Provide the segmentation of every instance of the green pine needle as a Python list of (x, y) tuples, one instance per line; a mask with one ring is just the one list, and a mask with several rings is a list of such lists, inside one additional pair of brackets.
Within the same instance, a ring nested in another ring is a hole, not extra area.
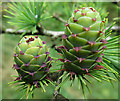
[(50, 17), (45, 15), (46, 6), (45, 2), (38, 2), (38, 0), (33, 0), (35, 1), (31, 2), (28, 0), (26, 1), (28, 2), (23, 1), (25, 2), (16, 2), (8, 3), (9, 10), (5, 9), (6, 12), (10, 14), (11, 15), (4, 15), (4, 17), (9, 18), (9, 22), (10, 24), (15, 26), (16, 28), (17, 26), (17, 30), (26, 30), (26, 32), (21, 35), (25, 35), (24, 34), (29, 31), (32, 31), (32, 33), (36, 32), (36, 26), (38, 26), (41, 21), (52, 17), (50, 15)]
[(42, 82), (40, 81), (39, 80), (40, 85), (42, 88), (45, 93), (46, 91), (44, 87)]

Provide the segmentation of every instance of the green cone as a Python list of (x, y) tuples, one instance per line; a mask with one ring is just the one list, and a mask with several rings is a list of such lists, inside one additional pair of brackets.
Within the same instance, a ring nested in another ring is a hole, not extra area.
[(58, 47), (62, 52), (62, 53), (64, 60), (61, 61), (64, 61), (64, 68), (69, 71), (73, 72), (77, 74), (83, 74), (88, 72), (89, 70), (98, 69), (104, 68), (104, 67), (97, 64), (98, 62), (102, 62), (102, 60), (101, 55), (103, 51), (103, 50), (107, 47), (103, 45), (108, 42), (104, 39), (103, 40), (104, 34), (103, 26), (105, 22), (101, 20), (101, 18), (99, 14), (94, 8), (90, 7), (82, 7), (84, 8), (75, 10), (72, 16), (72, 17), (69, 18), (68, 23), (64, 26), (66, 26), (65, 35), (62, 36), (62, 38), (63, 46)]
[(51, 62), (52, 58), (49, 55), (49, 51), (46, 45), (46, 42), (42, 41), (38, 36), (26, 36), (22, 38), (18, 44), (15, 49), (14, 60), (16, 64), (13, 65), (13, 69), (14, 67), (17, 71), (20, 77), (19, 77), (15, 80), (20, 80), (25, 82), (25, 83), (33, 85), (36, 84), (36, 87), (40, 86), (39, 85), (39, 80), (41, 83), (41, 81), (46, 79), (47, 75), (48, 71), (49, 73), (49, 69), (51, 66)]

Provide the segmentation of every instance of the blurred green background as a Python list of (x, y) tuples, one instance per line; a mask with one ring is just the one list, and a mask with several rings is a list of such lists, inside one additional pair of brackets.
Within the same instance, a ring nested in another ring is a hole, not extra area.
[[(7, 33), (5, 31), (6, 29), (11, 28), (15, 29), (16, 27), (17, 26), (12, 26), (7, 23), (8, 21), (8, 19), (4, 18), (3, 15), (7, 15), (8, 13), (5, 12), (4, 9), (8, 9), (7, 2), (3, 2), (2, 5), (2, 23), (1, 21), (2, 25), (1, 27), (3, 32), (0, 36), (1, 38), (2, 36), (2, 45), (0, 45), (0, 47), (2, 50), (2, 99), (19, 99), (22, 93), (17, 92), (16, 89), (9, 86), (8, 83), (14, 80), (16, 78), (10, 76), (13, 75), (17, 75), (17, 72), (12, 69), (13, 61), (13, 56), (14, 48), (17, 44), (21, 38), (20, 35), (18, 35)], [(109, 83), (108, 82), (104, 82), (100, 83), (96, 81), (92, 78), (89, 78), (92, 80), (93, 84), (94, 85), (89, 85), (91, 90), (92, 94), (89, 93), (87, 89), (86, 92), (86, 98), (89, 99), (118, 99), (118, 82), (113, 82), (113, 86)], [(78, 6), (78, 7), (86, 3), (79, 2), (59, 2), (49, 2), (47, 8), (47, 12), (50, 15), (56, 14), (58, 16), (67, 21), (67, 20), (71, 15), (72, 11), (71, 9), (74, 3), (75, 4)], [(73, 86), (74, 87), (69, 87), (70, 82), (69, 81), (61, 88), (61, 92), (60, 93), (65, 97), (69, 99), (82, 99), (84, 98), (82, 94), (81, 89), (79, 90), (77, 84), (78, 86), (78, 83), (76, 79)], [(105, 13), (109, 12), (109, 15), (107, 16), (109, 19), (109, 24), (111, 24), (112, 23), (114, 18), (118, 17), (118, 6), (116, 3), (108, 2), (95, 2), (96, 7), (101, 8), (103, 13)], [(43, 25), (45, 29), (55, 31), (64, 31), (64, 23), (59, 21), (54, 18), (51, 18), (46, 20), (41, 24)], [(50, 36), (43, 35), (39, 35), (39, 36), (42, 40), (47, 41), (47, 44), (50, 49), (51, 55), (55, 57), (58, 57), (57, 52), (55, 51), (53, 46), (59, 46), (61, 43), (61, 38), (59, 37), (55, 38)], [(51, 99), (55, 87), (51, 85), (48, 86), (50, 87), (45, 87), (47, 92), (45, 93), (42, 92), (41, 89), (36, 89), (34, 99)], [(112, 34), (113, 36), (118, 34), (115, 30)], [(92, 4), (91, 2), (87, 2), (86, 5)], [(52, 68), (56, 68), (58, 67), (54, 67)], [(1, 86), (1, 82), (0, 84)], [(1, 93), (0, 95), (1, 97)]]

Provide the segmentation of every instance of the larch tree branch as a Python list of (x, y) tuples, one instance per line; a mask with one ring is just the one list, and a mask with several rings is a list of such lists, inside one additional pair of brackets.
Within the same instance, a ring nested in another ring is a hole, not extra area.
[[(42, 35), (46, 35), (56, 37), (60, 36), (64, 34), (64, 31), (53, 31), (44, 29)], [(6, 33), (15, 34), (21, 34), (25, 32), (25, 30), (21, 30), (23, 31), (19, 30), (15, 32), (14, 33), (14, 29), (9, 29), (11, 28), (7, 29), (4, 31), (2, 31), (2, 34)], [(31, 32), (27, 32), (26, 34), (31, 34)], [(34, 34), (41, 35), (40, 33), (36, 33)]]
[(67, 21), (66, 21), (60, 17), (55, 14), (53, 14), (53, 18), (56, 18), (54, 19), (61, 21), (59, 22), (67, 23)]
[[(64, 34), (64, 31), (53, 31), (44, 29), (42, 33), (42, 35), (46, 35), (56, 37), (60, 36)], [(25, 30), (21, 30), (23, 31), (19, 30), (15, 32), (14, 29), (9, 29), (11, 28), (4, 30), (6, 31), (1, 31), (3, 35), (4, 33), (17, 34), (23, 34), (21, 33), (25, 32)], [(114, 26), (110, 29), (114, 31), (119, 31), (120, 30), (120, 26)], [(31, 34), (31, 32), (27, 32), (26, 34)], [(36, 33), (34, 34), (41, 35), (40, 33)]]

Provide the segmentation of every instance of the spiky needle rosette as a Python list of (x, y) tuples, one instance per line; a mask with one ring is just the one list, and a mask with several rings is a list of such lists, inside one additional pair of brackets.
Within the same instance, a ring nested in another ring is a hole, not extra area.
[[(65, 35), (62, 36), (62, 38), (63, 46), (59, 46), (58, 49), (60, 49), (63, 57), (63, 59), (58, 59), (64, 63), (64, 69), (67, 73), (62, 75), (60, 78), (62, 77), (66, 77), (65, 81), (68, 78), (72, 79), (73, 81), (76, 75), (77, 77), (83, 88), (84, 88), (83, 85), (86, 85), (85, 81), (89, 81), (90, 80), (86, 79), (85, 75), (88, 75), (92, 77), (101, 82), (101, 79), (103, 79), (107, 81), (109, 81), (109, 80), (108, 76), (104, 75), (100, 74), (102, 73), (104, 74), (104, 71), (108, 70), (100, 64), (104, 62), (101, 61), (103, 61), (102, 56), (104, 55), (103, 52), (106, 48), (105, 44), (107, 44), (108, 43), (106, 39), (105, 38), (105, 31), (106, 25), (105, 20), (102, 20), (99, 14), (94, 8), (90, 7), (84, 7), (80, 9), (76, 9), (73, 14), (72, 17), (70, 17), (67, 24), (65, 24), (66, 28), (65, 31)], [(56, 89), (60, 87), (59, 85)], [(67, 74), (68, 72), (68, 76)]]
[(28, 32), (32, 32), (32, 34), (36, 33), (38, 28), (40, 33), (41, 31), (42, 33), (43, 29), (41, 23), (42, 21), (46, 19), (51, 18), (51, 16), (49, 16), (46, 12), (45, 14), (46, 8), (47, 7), (45, 2), (39, 2), (39, 0), (33, 0), (31, 3), (29, 0), (19, 1), (18, 0), (15, 2), (8, 3), (8, 6), (9, 10), (7, 9), (4, 10), (8, 13), (9, 13), (9, 15), (5, 15), (3, 16), (9, 19), (9, 22), (8, 23), (15, 26), (16, 28), (16, 30), (14, 31), (20, 30), (24, 30), (26, 31), (22, 33), (22, 37), (23, 36)]
[(51, 61), (53, 60), (49, 55), (49, 51), (47, 47), (46, 42), (42, 41), (38, 36), (24, 36), (20, 41), (16, 47), (15, 50), (14, 58), (15, 64), (13, 66), (14, 69), (18, 71), (19, 77), (17, 77), (15, 81), (18, 82), (24, 82), (24, 85), (30, 85), (29, 89), (31, 87), (33, 88), (42, 87), (45, 92), (44, 86), (43, 88), (44, 83), (45, 85), (49, 85), (47, 83), (51, 81), (47, 79), (47, 78), (49, 71), (49, 70), (51, 66)]

